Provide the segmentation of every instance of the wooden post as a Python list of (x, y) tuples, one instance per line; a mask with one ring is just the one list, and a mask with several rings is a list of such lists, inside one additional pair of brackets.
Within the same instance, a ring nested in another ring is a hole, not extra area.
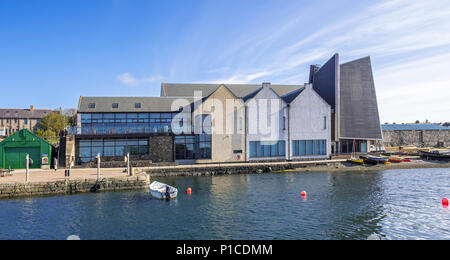
[(29, 156), (27, 153), (26, 158), (26, 183), (30, 182), (29, 181)]
[(132, 172), (130, 166), (130, 155), (131, 154), (127, 153), (127, 167), (128, 175), (131, 176), (132, 176)]
[(101, 160), (100, 153), (98, 153), (97, 158), (97, 179), (100, 179), (100, 168)]

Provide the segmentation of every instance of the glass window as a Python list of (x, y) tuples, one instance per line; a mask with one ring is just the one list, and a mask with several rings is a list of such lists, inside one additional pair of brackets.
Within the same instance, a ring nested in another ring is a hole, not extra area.
[(115, 109), (119, 108), (119, 104), (117, 103), (113, 103), (112, 106), (113, 109)]
[(311, 140), (307, 140), (306, 143), (306, 155), (313, 155), (313, 141)]
[(250, 157), (257, 157), (257, 143), (255, 142), (250, 142)]
[(285, 141), (280, 141), (278, 145), (279, 147), (279, 151), (278, 155), (281, 156), (285, 156)]
[(271, 156), (274, 156), (278, 155), (278, 143), (271, 145)]
[(292, 141), (292, 153), (294, 156), (298, 156), (299, 154), (299, 141)]
[(95, 109), (96, 105), (95, 103), (89, 103), (89, 108), (91, 109)]
[(141, 103), (135, 103), (135, 108), (140, 109), (141, 107)]
[(150, 118), (159, 119), (161, 118), (161, 114), (159, 113), (151, 113), (150, 116)]
[(89, 140), (83, 140), (79, 141), (79, 146), (82, 147), (90, 147), (91, 145), (91, 141)]
[(314, 151), (313, 152), (314, 155), (319, 155), (320, 153), (320, 141), (318, 140), (313, 140)]
[(326, 144), (326, 140), (321, 140), (320, 143), (320, 153), (321, 155), (325, 155), (327, 154), (326, 150), (327, 150)]

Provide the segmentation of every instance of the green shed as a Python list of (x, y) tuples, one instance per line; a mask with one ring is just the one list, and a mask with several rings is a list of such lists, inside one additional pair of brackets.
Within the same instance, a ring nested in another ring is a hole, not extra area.
[(34, 164), (29, 168), (43, 168), (50, 167), (52, 152), (52, 145), (43, 139), (25, 129), (24, 129), (17, 132), (4, 140), (0, 144), (0, 168), (5, 169), (11, 168), (12, 169), (26, 169), (26, 156), (28, 153)]

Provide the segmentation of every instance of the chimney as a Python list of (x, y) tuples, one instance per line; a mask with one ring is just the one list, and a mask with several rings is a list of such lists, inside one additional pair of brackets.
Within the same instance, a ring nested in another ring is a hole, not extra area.
[(313, 83), (315, 74), (319, 71), (320, 67), (320, 65), (311, 65), (310, 68), (309, 83), (311, 84)]
[(271, 83), (265, 82), (263, 83), (262, 84), (263, 89), (264, 88), (272, 86), (271, 85)]
[(30, 107), (30, 111), (34, 111), (34, 106), (32, 104)]

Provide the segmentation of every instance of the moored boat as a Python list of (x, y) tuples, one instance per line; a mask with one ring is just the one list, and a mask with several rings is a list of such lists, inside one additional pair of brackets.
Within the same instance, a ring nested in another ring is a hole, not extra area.
[(151, 195), (156, 198), (161, 199), (172, 199), (177, 197), (178, 191), (177, 189), (169, 185), (155, 181), (151, 183), (149, 187)]
[(419, 154), (421, 158), (424, 158), (428, 160), (450, 160), (450, 151), (448, 152), (433, 151), (429, 152), (423, 151), (418, 151)]
[(393, 156), (389, 157), (389, 162), (392, 162), (399, 163), (404, 161), (404, 158), (396, 156)]
[(381, 157), (373, 156), (367, 155), (369, 156), (360, 156), (360, 158), (364, 160), (364, 163), (373, 164), (382, 164), (386, 163), (389, 159), (388, 157)]
[(364, 160), (360, 158), (351, 157), (351, 158), (346, 161), (357, 164), (363, 164), (364, 162)]

